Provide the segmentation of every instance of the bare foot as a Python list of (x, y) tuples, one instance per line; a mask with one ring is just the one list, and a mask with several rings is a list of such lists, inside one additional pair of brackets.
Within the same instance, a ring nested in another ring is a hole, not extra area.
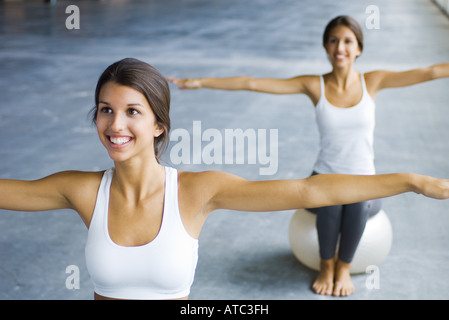
[(313, 290), (318, 294), (323, 295), (332, 295), (334, 283), (334, 278), (335, 262), (333, 258), (328, 260), (321, 260), (320, 265), (320, 271), (315, 281), (312, 286)]
[(348, 296), (354, 293), (355, 288), (351, 280), (350, 273), (350, 264), (338, 260), (336, 264), (335, 271), (335, 280), (333, 292), (333, 296)]

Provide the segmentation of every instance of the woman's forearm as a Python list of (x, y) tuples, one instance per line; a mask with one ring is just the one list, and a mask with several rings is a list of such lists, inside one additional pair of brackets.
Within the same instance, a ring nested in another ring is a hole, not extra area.
[(179, 87), (179, 89), (199, 89), (204, 88), (226, 90), (251, 90), (251, 80), (254, 79), (250, 77), (238, 76), (239, 77), (217, 78), (210, 77), (200, 78), (175, 78), (169, 77), (166, 79)]
[(218, 89), (225, 90), (251, 90), (251, 77), (243, 76), (236, 76), (238, 77), (218, 78), (214, 78), (208, 77), (197, 79), (195, 80), (199, 82), (200, 88)]
[(309, 208), (352, 203), (391, 196), (414, 190), (412, 180), (409, 174), (394, 174), (366, 176), (331, 174), (322, 174), (320, 175), (315, 175), (300, 181), (301, 189), (304, 196), (305, 207)]
[(304, 193), (304, 197), (305, 207), (318, 207), (330, 205), (353, 203), (373, 199), (388, 197), (407, 192), (413, 192), (437, 199), (447, 199), (449, 196), (449, 181), (426, 176), (408, 173), (398, 173), (394, 174), (388, 174), (368, 176), (346, 175), (331, 174), (325, 175), (315, 175), (301, 181), (301, 189)]

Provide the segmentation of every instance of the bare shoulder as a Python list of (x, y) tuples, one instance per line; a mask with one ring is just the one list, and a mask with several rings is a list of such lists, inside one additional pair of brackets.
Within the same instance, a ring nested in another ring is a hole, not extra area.
[(364, 75), (365, 81), (367, 85), (380, 82), (385, 76), (385, 75), (389, 73), (391, 71), (383, 70), (373, 70), (375, 71), (371, 71), (364, 73)]
[(291, 80), (296, 81), (299, 83), (300, 83), (305, 87), (311, 89), (318, 88), (319, 90), (320, 84), (320, 76), (318, 75), (313, 75), (308, 74), (304, 75), (300, 75), (293, 78), (291, 78)]
[(77, 171), (66, 171), (55, 174), (55, 178), (61, 181), (59, 184), (63, 189), (63, 193), (71, 204), (73, 209), (77, 211), (85, 224), (89, 226), (93, 211), (94, 210), (98, 191), (104, 171), (93, 172)]
[(382, 89), (382, 83), (387, 74), (391, 72), (384, 70), (374, 70), (376, 71), (372, 71), (364, 73), (365, 82), (368, 93), (374, 98), (376, 95), (378, 91)]
[(195, 190), (207, 188), (213, 190), (215, 185), (217, 186), (234, 181), (240, 181), (244, 179), (230, 173), (219, 171), (204, 171), (198, 172), (178, 171), (178, 180), (181, 187), (190, 189)]
[(302, 85), (304, 89), (304, 93), (309, 97), (314, 105), (318, 103), (321, 93), (320, 80), (320, 76), (318, 75), (303, 75), (297, 77), (298, 81), (301, 81)]
[(234, 175), (219, 171), (206, 171), (196, 172), (182, 171), (178, 171), (178, 175), (179, 187), (181, 189), (186, 193), (194, 197), (197, 194), (201, 194), (203, 198), (208, 195), (212, 195), (217, 188), (225, 181), (223, 180), (231, 179), (235, 177)]
[(68, 191), (76, 191), (85, 190), (87, 194), (92, 189), (97, 189), (100, 183), (104, 173), (104, 171), (93, 172), (81, 171), (61, 171), (41, 180), (47, 179), (51, 180), (55, 183), (59, 185)]
[(192, 172), (184, 171), (178, 171), (178, 201), (180, 213), (185, 227), (191, 235), (197, 238), (199, 235), (203, 225), (208, 216), (214, 209), (212, 200), (219, 190), (221, 185), (225, 183), (226, 180), (233, 176), (223, 172), (215, 171)]
[(195, 172), (179, 171), (178, 179), (179, 183), (179, 195), (180, 207), (186, 208), (185, 212), (191, 212), (191, 214), (203, 213), (207, 215), (211, 211), (214, 209), (213, 202), (214, 197), (225, 190), (236, 186), (240, 183), (246, 181), (246, 180), (238, 176), (229, 173), (218, 171), (209, 171)]

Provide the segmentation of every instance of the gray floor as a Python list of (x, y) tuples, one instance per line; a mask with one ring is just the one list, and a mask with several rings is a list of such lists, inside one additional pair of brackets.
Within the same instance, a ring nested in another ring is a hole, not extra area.
[[(93, 99), (94, 86), (101, 71), (112, 62), (130, 56), (145, 60), (167, 75), (184, 77), (244, 75), (280, 77), (327, 72), (330, 67), (321, 45), (321, 35), (326, 23), (337, 14), (350, 14), (362, 24), (365, 34), (365, 51), (357, 63), (357, 70), (389, 69), (400, 70), (449, 61), (449, 19), (429, 0), (297, 1), (243, 0), (190, 0), (115, 1), (77, 1), (80, 12), (80, 30), (68, 30), (65, 25), (68, 15), (64, 11), (71, 1), (58, 1), (53, 5), (37, 1), (0, 2), (0, 178), (34, 179), (65, 169), (99, 170), (112, 166), (87, 118)], [(293, 212), (243, 213), (220, 211), (210, 216), (200, 237), (200, 258), (190, 299), (336, 299), (313, 294), (310, 289), (316, 273), (301, 265), (292, 254), (288, 241), (288, 225)], [(247, 92), (181, 91), (172, 86), (172, 126), (193, 132), (193, 121), (201, 121), (202, 130), (213, 129), (278, 129), (278, 171), (272, 176), (259, 175), (260, 163), (209, 165), (205, 163), (176, 165), (182, 170), (217, 169), (235, 173), (248, 179), (270, 179), (299, 178), (309, 175), (317, 153), (318, 138), (312, 104), (303, 96), (274, 96)], [(0, 299), (92, 299), (93, 290), (84, 262), (85, 227), (75, 213), (68, 211), (36, 213), (16, 213), (0, 211)], [(449, 214), (447, 201), (433, 201), (411, 193), (384, 200), (384, 209), (388, 213), (394, 228), (394, 243), (388, 259), (380, 266), (380, 289), (367, 289), (367, 275), (354, 276), (356, 293), (348, 299), (449, 299)], [(377, 97), (376, 164), (378, 172), (413, 172), (449, 178), (448, 78), (412, 87), (381, 92)], [(380, 29), (369, 29), (364, 25), (370, 14), (365, 11), (369, 5), (377, 5), (380, 13)], [(66, 267), (72, 265), (79, 266), (80, 289), (68, 290)], [(172, 161), (169, 149), (166, 155), (166, 162)]]

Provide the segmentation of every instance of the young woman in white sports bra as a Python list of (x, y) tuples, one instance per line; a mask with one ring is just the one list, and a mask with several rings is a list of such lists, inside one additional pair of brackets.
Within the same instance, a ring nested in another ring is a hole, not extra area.
[(390, 196), (406, 192), (414, 192), (438, 199), (449, 199), (449, 181), (415, 174), (393, 174), (366, 176), (344, 175), (318, 175), (299, 180), (249, 181), (230, 174), (216, 171), (200, 172), (186, 172), (162, 166), (159, 159), (168, 141), (170, 126), (169, 110), (170, 98), (168, 83), (160, 73), (148, 64), (135, 59), (124, 59), (109, 66), (100, 77), (96, 88), (93, 115), (99, 138), (114, 162), (114, 167), (102, 172), (69, 171), (56, 173), (36, 181), (0, 180), (0, 208), (8, 210), (37, 211), (69, 208), (77, 211), (89, 230), (85, 251), (87, 267), (94, 285), (96, 299), (187, 299), (193, 281), (198, 257), (198, 237), (208, 215), (219, 208), (243, 211), (270, 211), (341, 204)]
[[(362, 74), (353, 69), (353, 65), (363, 49), (363, 33), (358, 23), (349, 16), (339, 16), (330, 21), (326, 27), (323, 36), (323, 44), (332, 66), (332, 71), (321, 76), (313, 75), (303, 75), (287, 79), (260, 78), (246, 77), (182, 79), (167, 78), (181, 89), (193, 89), (204, 88), (228, 90), (247, 90), (275, 94), (307, 94), (315, 107), (316, 119), (320, 135), (320, 151), (314, 167), (313, 175), (328, 173), (355, 174), (375, 174), (373, 143), (375, 119), (375, 106), (374, 99), (379, 91), (387, 88), (408, 86), (435, 79), (449, 77), (449, 63), (434, 65), (430, 67), (400, 72), (384, 71), (374, 71)], [(335, 206), (310, 210), (317, 214), (317, 227), (320, 245), (321, 269), (313, 285), (315, 293), (326, 295), (345, 296), (353, 293), (354, 287), (350, 278), (350, 264), (366, 224), (367, 218), (380, 210), (380, 201), (371, 201), (342, 206)], [(334, 258), (339, 235), (341, 235), (337, 263)]]

